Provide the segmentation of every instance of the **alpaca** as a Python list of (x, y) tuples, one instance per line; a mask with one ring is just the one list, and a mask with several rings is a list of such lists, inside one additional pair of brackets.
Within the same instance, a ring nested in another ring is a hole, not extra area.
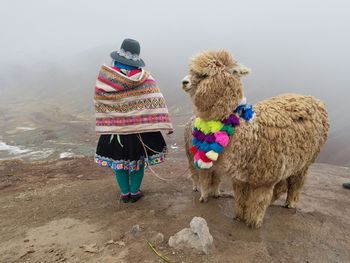
[[(246, 122), (241, 119), (240, 124), (235, 131), (226, 147), (210, 169), (199, 169), (194, 166), (193, 155), (188, 149), (192, 146), (192, 132), (194, 116), (187, 125), (185, 131), (186, 152), (193, 180), (193, 190), (200, 188), (201, 195), (200, 202), (206, 202), (210, 193), (215, 197), (220, 196), (219, 186), (221, 176), (231, 176), (235, 199), (234, 204), (234, 214), (236, 219), (244, 221), (248, 226), (257, 228), (261, 226), (267, 207), (287, 191), (287, 196), (285, 206), (289, 208), (295, 208), (309, 167), (317, 157), (328, 136), (329, 124), (328, 115), (324, 103), (314, 97), (295, 94), (285, 94), (267, 99), (254, 105), (255, 117), (252, 122)], [(248, 74), (249, 70), (236, 62), (228, 51), (221, 50), (203, 52), (193, 58), (190, 64), (189, 75), (184, 78), (182, 84), (184, 91), (188, 93), (192, 103), (195, 116), (207, 121), (212, 120), (223, 120), (232, 114), (244, 96), (243, 86), (241, 81), (241, 77)]]

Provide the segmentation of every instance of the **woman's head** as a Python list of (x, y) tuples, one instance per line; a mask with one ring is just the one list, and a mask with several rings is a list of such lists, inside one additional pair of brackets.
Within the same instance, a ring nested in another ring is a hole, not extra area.
[(145, 65), (144, 61), (141, 59), (140, 54), (140, 50), (141, 50), (139, 42), (137, 40), (129, 39), (125, 39), (122, 44), (119, 50), (115, 51), (113, 51), (110, 55), (114, 61), (129, 66), (140, 68), (144, 67)]

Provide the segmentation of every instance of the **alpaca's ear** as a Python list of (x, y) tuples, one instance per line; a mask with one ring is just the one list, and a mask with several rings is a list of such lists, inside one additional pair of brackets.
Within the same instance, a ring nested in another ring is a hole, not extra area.
[(243, 65), (239, 64), (238, 65), (231, 69), (230, 72), (231, 74), (235, 74), (241, 77), (242, 76), (248, 75), (251, 71), (251, 70)]

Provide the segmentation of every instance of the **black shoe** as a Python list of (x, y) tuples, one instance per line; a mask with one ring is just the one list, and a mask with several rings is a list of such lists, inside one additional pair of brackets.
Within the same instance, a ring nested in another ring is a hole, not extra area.
[(136, 202), (144, 196), (142, 192), (140, 191), (139, 191), (135, 194), (131, 193), (130, 198), (131, 202), (134, 203)]
[(350, 189), (350, 183), (344, 183), (343, 186), (344, 188), (349, 189)]
[(120, 200), (121, 199), (124, 203), (128, 203), (130, 200), (130, 193), (126, 194), (121, 194)]

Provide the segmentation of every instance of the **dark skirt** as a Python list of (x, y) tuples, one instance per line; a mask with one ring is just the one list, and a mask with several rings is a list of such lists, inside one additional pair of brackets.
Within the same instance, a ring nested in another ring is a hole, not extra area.
[(115, 170), (129, 170), (130, 172), (139, 170), (141, 166), (147, 167), (149, 165), (154, 165), (164, 161), (166, 152), (166, 144), (161, 132), (146, 132), (148, 133), (121, 135), (101, 135), (99, 139), (95, 156), (95, 162), (101, 167), (109, 167)]

